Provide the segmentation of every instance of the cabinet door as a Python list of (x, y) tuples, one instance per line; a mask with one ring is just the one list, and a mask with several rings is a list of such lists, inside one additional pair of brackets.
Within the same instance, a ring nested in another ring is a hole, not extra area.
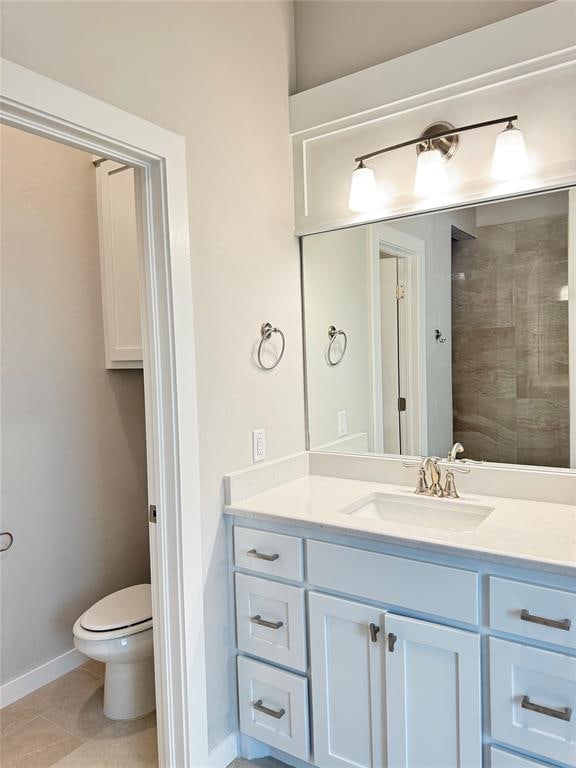
[(481, 768), (482, 758), (480, 639), (476, 634), (431, 623), (387, 614), (385, 619), (386, 673), (386, 703), (388, 715), (388, 768)]
[(345, 600), (310, 592), (309, 598), (312, 699), (314, 746), (314, 763), (321, 768), (335, 768), (339, 766), (353, 766), (357, 768), (382, 768), (385, 764), (385, 722), (383, 664), (384, 659), (382, 622), (383, 612), (379, 609)]
[(106, 363), (106, 368), (142, 368), (143, 361), (140, 305), (138, 236), (135, 203), (134, 170), (108, 160), (96, 168), (97, 182), (99, 240)]

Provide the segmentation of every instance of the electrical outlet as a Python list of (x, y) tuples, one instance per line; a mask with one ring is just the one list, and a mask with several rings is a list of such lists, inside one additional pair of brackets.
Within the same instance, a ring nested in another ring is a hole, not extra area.
[(264, 460), (266, 456), (266, 445), (265, 430), (262, 429), (252, 431), (253, 460), (254, 463), (259, 462)]
[(338, 437), (345, 437), (347, 434), (347, 414), (345, 410), (337, 413), (338, 427)]

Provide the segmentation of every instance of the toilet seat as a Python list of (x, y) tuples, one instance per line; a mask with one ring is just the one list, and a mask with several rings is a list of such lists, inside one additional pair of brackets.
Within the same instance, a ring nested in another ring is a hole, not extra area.
[(117, 591), (103, 598), (82, 614), (75, 624), (73, 629), (74, 635), (80, 639), (105, 640), (123, 637), (145, 631), (152, 627), (151, 588), (150, 584), (141, 584)]

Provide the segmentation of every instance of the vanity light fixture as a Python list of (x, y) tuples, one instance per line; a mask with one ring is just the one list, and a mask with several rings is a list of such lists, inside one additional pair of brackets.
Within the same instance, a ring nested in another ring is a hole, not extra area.
[(356, 212), (361, 212), (379, 207), (379, 195), (374, 173), (372, 169), (365, 166), (361, 160), (358, 167), (353, 171), (349, 199), (349, 210)]
[(418, 154), (415, 182), (414, 189), (416, 195), (423, 197), (428, 197), (434, 194), (442, 194), (449, 188), (449, 181), (445, 166), (445, 157), (440, 149), (434, 147), (430, 141), (428, 141), (424, 150)]
[(356, 157), (354, 162), (359, 163), (353, 172), (350, 190), (349, 209), (356, 212), (363, 212), (380, 207), (382, 203), (373, 170), (364, 164), (369, 159), (404, 147), (415, 146), (418, 156), (415, 183), (415, 194), (426, 197), (443, 193), (449, 188), (449, 180), (445, 166), (457, 150), (461, 133), (501, 124), (507, 124), (506, 128), (497, 137), (492, 164), (492, 177), (499, 180), (509, 180), (525, 175), (527, 168), (525, 145), (522, 133), (513, 123), (519, 118), (514, 115), (458, 127), (446, 122), (437, 122), (428, 127), (419, 137)]
[(517, 128), (510, 121), (505, 130), (500, 133), (497, 138), (492, 161), (492, 170), (491, 174), (493, 179), (503, 181), (519, 178), (525, 175), (527, 171), (527, 161), (525, 144), (522, 132)]

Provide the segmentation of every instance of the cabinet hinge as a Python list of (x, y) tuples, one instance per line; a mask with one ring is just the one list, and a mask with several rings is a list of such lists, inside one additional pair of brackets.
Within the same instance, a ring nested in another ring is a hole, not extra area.
[(152, 523), (156, 523), (157, 521), (157, 512), (156, 505), (150, 505), (149, 508), (149, 522)]
[(406, 398), (404, 397), (399, 397), (398, 400), (398, 411), (401, 412), (405, 412), (407, 407)]
[(404, 299), (406, 296), (406, 288), (404, 284), (401, 283), (396, 286), (396, 299), (399, 300)]
[(392, 633), (388, 633), (387, 640), (388, 638), (388, 648), (389, 652), (394, 652), (394, 647), (397, 640), (397, 636), (396, 635)]

